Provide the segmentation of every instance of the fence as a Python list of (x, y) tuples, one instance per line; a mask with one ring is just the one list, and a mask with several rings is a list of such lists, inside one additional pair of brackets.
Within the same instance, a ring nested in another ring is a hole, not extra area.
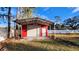
[(48, 30), (49, 35), (50, 34), (52, 33), (56, 33), (60, 34), (61, 32), (61, 34), (66, 33), (79, 33), (79, 30)]

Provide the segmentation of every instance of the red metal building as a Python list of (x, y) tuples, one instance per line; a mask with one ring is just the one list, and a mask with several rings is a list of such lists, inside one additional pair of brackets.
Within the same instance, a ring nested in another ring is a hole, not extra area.
[[(16, 19), (16, 21), (15, 21), (18, 27), (18, 29), (15, 29), (19, 32), (16, 34), (22, 38), (47, 38), (48, 36), (48, 26), (49, 26), (53, 23), (47, 20), (36, 17), (33, 18), (21, 19)], [(19, 28), (20, 26), (20, 30)], [(19, 33), (20, 33), (20, 34), (19, 35)]]

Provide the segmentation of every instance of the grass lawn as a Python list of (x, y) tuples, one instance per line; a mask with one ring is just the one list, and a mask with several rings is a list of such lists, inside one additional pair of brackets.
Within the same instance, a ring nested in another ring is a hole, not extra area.
[(39, 40), (29, 41), (23, 39), (21, 40), (7, 40), (2, 43), (2, 45), (6, 48), (7, 48), (8, 51), (79, 51), (79, 40), (73, 40), (75, 41), (71, 40), (45, 40), (37, 41)]
[(60, 37), (65, 37), (63, 38), (67, 37), (70, 38), (68, 37), (72, 38), (70, 37), (79, 37), (79, 33), (70, 33), (66, 34), (49, 34), (49, 36), (53, 36)]

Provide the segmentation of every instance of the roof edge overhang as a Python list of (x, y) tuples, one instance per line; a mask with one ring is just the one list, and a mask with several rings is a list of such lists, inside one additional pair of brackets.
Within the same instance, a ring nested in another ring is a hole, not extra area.
[(13, 22), (15, 22), (22, 25), (23, 24), (25, 24), (36, 23), (44, 25), (49, 25), (54, 23), (48, 20), (43, 19), (41, 18), (35, 17), (33, 18), (21, 19), (17, 19)]

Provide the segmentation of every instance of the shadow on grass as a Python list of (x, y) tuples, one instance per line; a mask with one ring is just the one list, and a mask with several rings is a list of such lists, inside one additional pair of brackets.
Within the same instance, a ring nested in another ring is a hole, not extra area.
[(27, 44), (27, 45), (20, 43), (14, 43), (14, 45), (10, 44), (6, 44), (6, 46), (5, 46), (8, 50), (9, 51), (47, 51), (47, 49), (37, 47), (33, 46)]
[(77, 42), (73, 42), (66, 40), (60, 39), (55, 41), (59, 42), (58, 43), (68, 46), (75, 46), (79, 47), (79, 44), (75, 43)]
[[(6, 51), (49, 51), (50, 50), (51, 52), (50, 48), (49, 50), (47, 49), (48, 45), (44, 48), (42, 46), (41, 48), (41, 44), (39, 48), (39, 46), (35, 46), (33, 45), (27, 44), (27, 41), (26, 44), (22, 43), (23, 42), (19, 43), (13, 42), (14, 43), (10, 42), (8, 43), (3, 43), (5, 48), (9, 49)], [(40, 43), (44, 45), (47, 44), (54, 45), (59, 46), (60, 45), (71, 46), (75, 46), (79, 47), (79, 45), (73, 42), (67, 40), (59, 39), (55, 39), (57, 40), (53, 40), (49, 41), (51, 40), (47, 41), (46, 40), (40, 41), (32, 41), (33, 43), (37, 43), (35, 42)], [(54, 49), (51, 50), (53, 51), (57, 51), (56, 48)], [(31, 42), (30, 41), (30, 43), (31, 43)], [(53, 47), (53, 46), (52, 45), (52, 47)]]
[(36, 42), (49, 44), (53, 45), (54, 44), (58, 45), (61, 44), (67, 46), (75, 46), (79, 47), (79, 43), (78, 45), (77, 43), (66, 40), (61, 39), (57, 38), (57, 39), (49, 41), (34, 41)]

